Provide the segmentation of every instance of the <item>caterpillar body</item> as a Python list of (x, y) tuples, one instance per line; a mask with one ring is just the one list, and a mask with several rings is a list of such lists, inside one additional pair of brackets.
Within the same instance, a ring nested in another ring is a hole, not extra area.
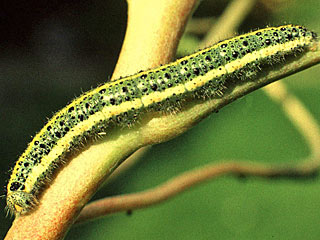
[(94, 140), (100, 135), (107, 133), (108, 129), (114, 125), (133, 125), (145, 112), (170, 111), (177, 111), (186, 99), (196, 98), (217, 97), (222, 95), (227, 82), (246, 79), (254, 75), (266, 65), (270, 65), (287, 55), (296, 55), (308, 47), (316, 38), (316, 34), (301, 26), (293, 25), (287, 25), (278, 27), (271, 27), (255, 31), (226, 40), (205, 49), (166, 65), (107, 83), (83, 94), (57, 113), (52, 118), (33, 139), (16, 163), (11, 175), (7, 188), (7, 209), (17, 216), (30, 212), (38, 204), (38, 197), (41, 189), (52, 176), (55, 168), (64, 162), (66, 155), (73, 152), (87, 142), (86, 139)]

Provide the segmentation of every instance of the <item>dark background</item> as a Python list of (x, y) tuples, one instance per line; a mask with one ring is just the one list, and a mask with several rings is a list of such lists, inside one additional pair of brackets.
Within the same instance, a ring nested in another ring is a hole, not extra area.
[[(0, 11), (0, 127), (1, 134), (0, 147), (0, 181), (4, 189), (9, 175), (9, 171), (34, 134), (39, 131), (48, 117), (61, 108), (74, 97), (108, 79), (111, 75), (120, 50), (126, 27), (126, 2), (117, 0), (102, 1), (98, 0), (86, 1), (27, 1), (2, 1)], [(131, 216), (121, 213), (103, 218), (72, 228), (65, 239), (209, 239), (318, 239), (320, 235), (319, 221), (320, 223), (319, 179), (304, 181), (253, 179), (240, 180), (228, 177), (223, 177), (191, 190), (163, 204), (151, 208), (135, 211)], [(100, 198), (105, 196), (138, 191), (153, 187), (178, 174), (206, 163), (223, 161), (225, 159), (245, 159), (260, 162), (287, 162), (295, 163), (308, 156), (309, 150), (302, 137), (278, 106), (259, 90), (222, 109), (218, 114), (214, 114), (183, 135), (171, 141), (153, 147), (132, 169), (101, 189), (94, 198)], [(302, 24), (320, 33), (320, 4), (319, 0), (293, 1), (266, 0), (259, 3), (241, 26), (240, 33), (246, 32), (253, 28), (290, 23)], [(294, 94), (300, 99), (320, 123), (320, 77), (320, 68), (317, 66), (283, 80)], [(196, 16), (219, 16), (229, 1), (214, 1), (204, 0), (196, 12)], [(0, 238), (5, 236), (12, 220), (0, 211)], [(1, 210), (5, 208), (5, 199), (1, 198), (0, 203)]]

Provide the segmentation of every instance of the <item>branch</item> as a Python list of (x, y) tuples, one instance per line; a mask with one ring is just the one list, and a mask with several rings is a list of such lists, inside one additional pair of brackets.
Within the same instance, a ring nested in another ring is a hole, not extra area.
[(232, 175), (236, 177), (248, 177), (252, 176), (257, 177), (277, 179), (287, 178), (294, 179), (307, 179), (317, 177), (320, 165), (312, 166), (307, 165), (294, 167), (274, 166), (267, 166), (259, 164), (242, 162), (229, 162), (231, 163), (213, 164), (205, 166), (199, 169), (186, 172), (153, 189), (138, 193), (117, 196), (95, 201), (87, 205), (83, 210), (76, 223), (80, 223), (92, 219), (117, 212), (133, 210), (146, 207), (160, 203), (169, 199), (200, 183), (220, 177), (224, 175)]
[(219, 19), (216, 24), (212, 26), (206, 35), (203, 41), (201, 42), (199, 47), (202, 48), (206, 47), (209, 45), (230, 37), (236, 32), (238, 28), (245, 18), (251, 11), (257, 1), (258, 0), (233, 0), (228, 6)]
[(266, 87), (264, 90), (271, 98), (274, 101), (280, 104), (283, 110), (290, 120), (296, 127), (305, 139), (309, 147), (311, 152), (311, 156), (318, 156), (320, 153), (320, 130), (319, 126), (316, 121), (312, 115), (303, 104), (299, 99), (289, 92), (288, 92), (287, 88), (285, 84), (280, 82), (274, 84)]

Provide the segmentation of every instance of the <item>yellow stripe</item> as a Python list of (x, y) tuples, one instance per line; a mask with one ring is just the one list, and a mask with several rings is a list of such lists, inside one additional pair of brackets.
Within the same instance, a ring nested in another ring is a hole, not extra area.
[(66, 150), (66, 146), (71, 142), (74, 136), (80, 135), (85, 131), (89, 130), (90, 127), (94, 125), (101, 120), (107, 119), (111, 117), (119, 115), (119, 114), (129, 110), (133, 107), (137, 109), (142, 107), (142, 103), (140, 99), (136, 99), (130, 102), (125, 102), (117, 106), (113, 106), (105, 107), (102, 112), (98, 112), (91, 116), (87, 119), (79, 123), (72, 129), (74, 131), (69, 131), (64, 137), (58, 140), (56, 145), (52, 149), (49, 154), (45, 156), (41, 159), (41, 163), (33, 167), (32, 171), (29, 175), (26, 181), (25, 186), (25, 191), (29, 192), (33, 189), (34, 185), (37, 181), (37, 179), (41, 174), (47, 170), (49, 165), (51, 164), (53, 159), (57, 159), (57, 157), (61, 155)]
[(252, 52), (252, 53), (245, 55), (242, 59), (237, 59), (221, 67), (221, 70), (216, 69), (210, 70), (207, 74), (203, 76), (199, 76), (192, 80), (193, 81), (186, 82), (185, 86), (188, 91), (193, 91), (203, 86), (207, 83), (214, 78), (218, 78), (227, 73), (232, 73), (242, 68), (247, 64), (253, 62), (262, 57), (264, 58), (272, 56), (281, 51), (290, 51), (294, 48), (301, 44), (301, 39), (297, 39), (297, 40), (285, 43), (280, 45), (280, 44), (261, 49), (262, 50)]
[(219, 69), (214, 69), (210, 71), (205, 75), (203, 76), (199, 76), (195, 78), (191, 81), (186, 82), (185, 85), (186, 89), (191, 92), (203, 86), (209, 81), (215, 78), (220, 77), (224, 74), (226, 74), (227, 73), (225, 68), (223, 67), (219, 67)]
[(186, 90), (184, 84), (179, 84), (179, 85), (167, 89), (161, 92), (154, 92), (142, 97), (141, 99), (144, 106), (145, 107), (147, 107), (152, 104), (158, 102), (160, 102), (166, 99), (166, 98), (170, 98), (174, 94), (178, 95), (183, 93), (187, 91)]

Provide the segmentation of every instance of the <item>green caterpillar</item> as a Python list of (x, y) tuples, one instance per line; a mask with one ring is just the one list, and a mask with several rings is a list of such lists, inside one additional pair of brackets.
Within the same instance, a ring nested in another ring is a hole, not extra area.
[(220, 97), (223, 93), (227, 81), (239, 81), (250, 78), (259, 72), (266, 65), (274, 64), (287, 55), (295, 55), (301, 52), (311, 44), (316, 38), (316, 34), (301, 26), (287, 25), (278, 27), (270, 27), (235, 37), (217, 44), (171, 63), (151, 70), (141, 72), (134, 75), (106, 83), (97, 88), (85, 93), (58, 112), (53, 117), (34, 138), (16, 163), (7, 187), (7, 208), (11, 213), (18, 215), (27, 213), (37, 205), (39, 192), (44, 185), (52, 176), (55, 168), (63, 163), (67, 154), (73, 152), (88, 142), (87, 139), (95, 140), (97, 136), (104, 135), (108, 136), (108, 129), (113, 126), (122, 125), (133, 125), (139, 118), (143, 118), (143, 113), (160, 111), (169, 112), (178, 111), (183, 102), (195, 98), (201, 98)]

